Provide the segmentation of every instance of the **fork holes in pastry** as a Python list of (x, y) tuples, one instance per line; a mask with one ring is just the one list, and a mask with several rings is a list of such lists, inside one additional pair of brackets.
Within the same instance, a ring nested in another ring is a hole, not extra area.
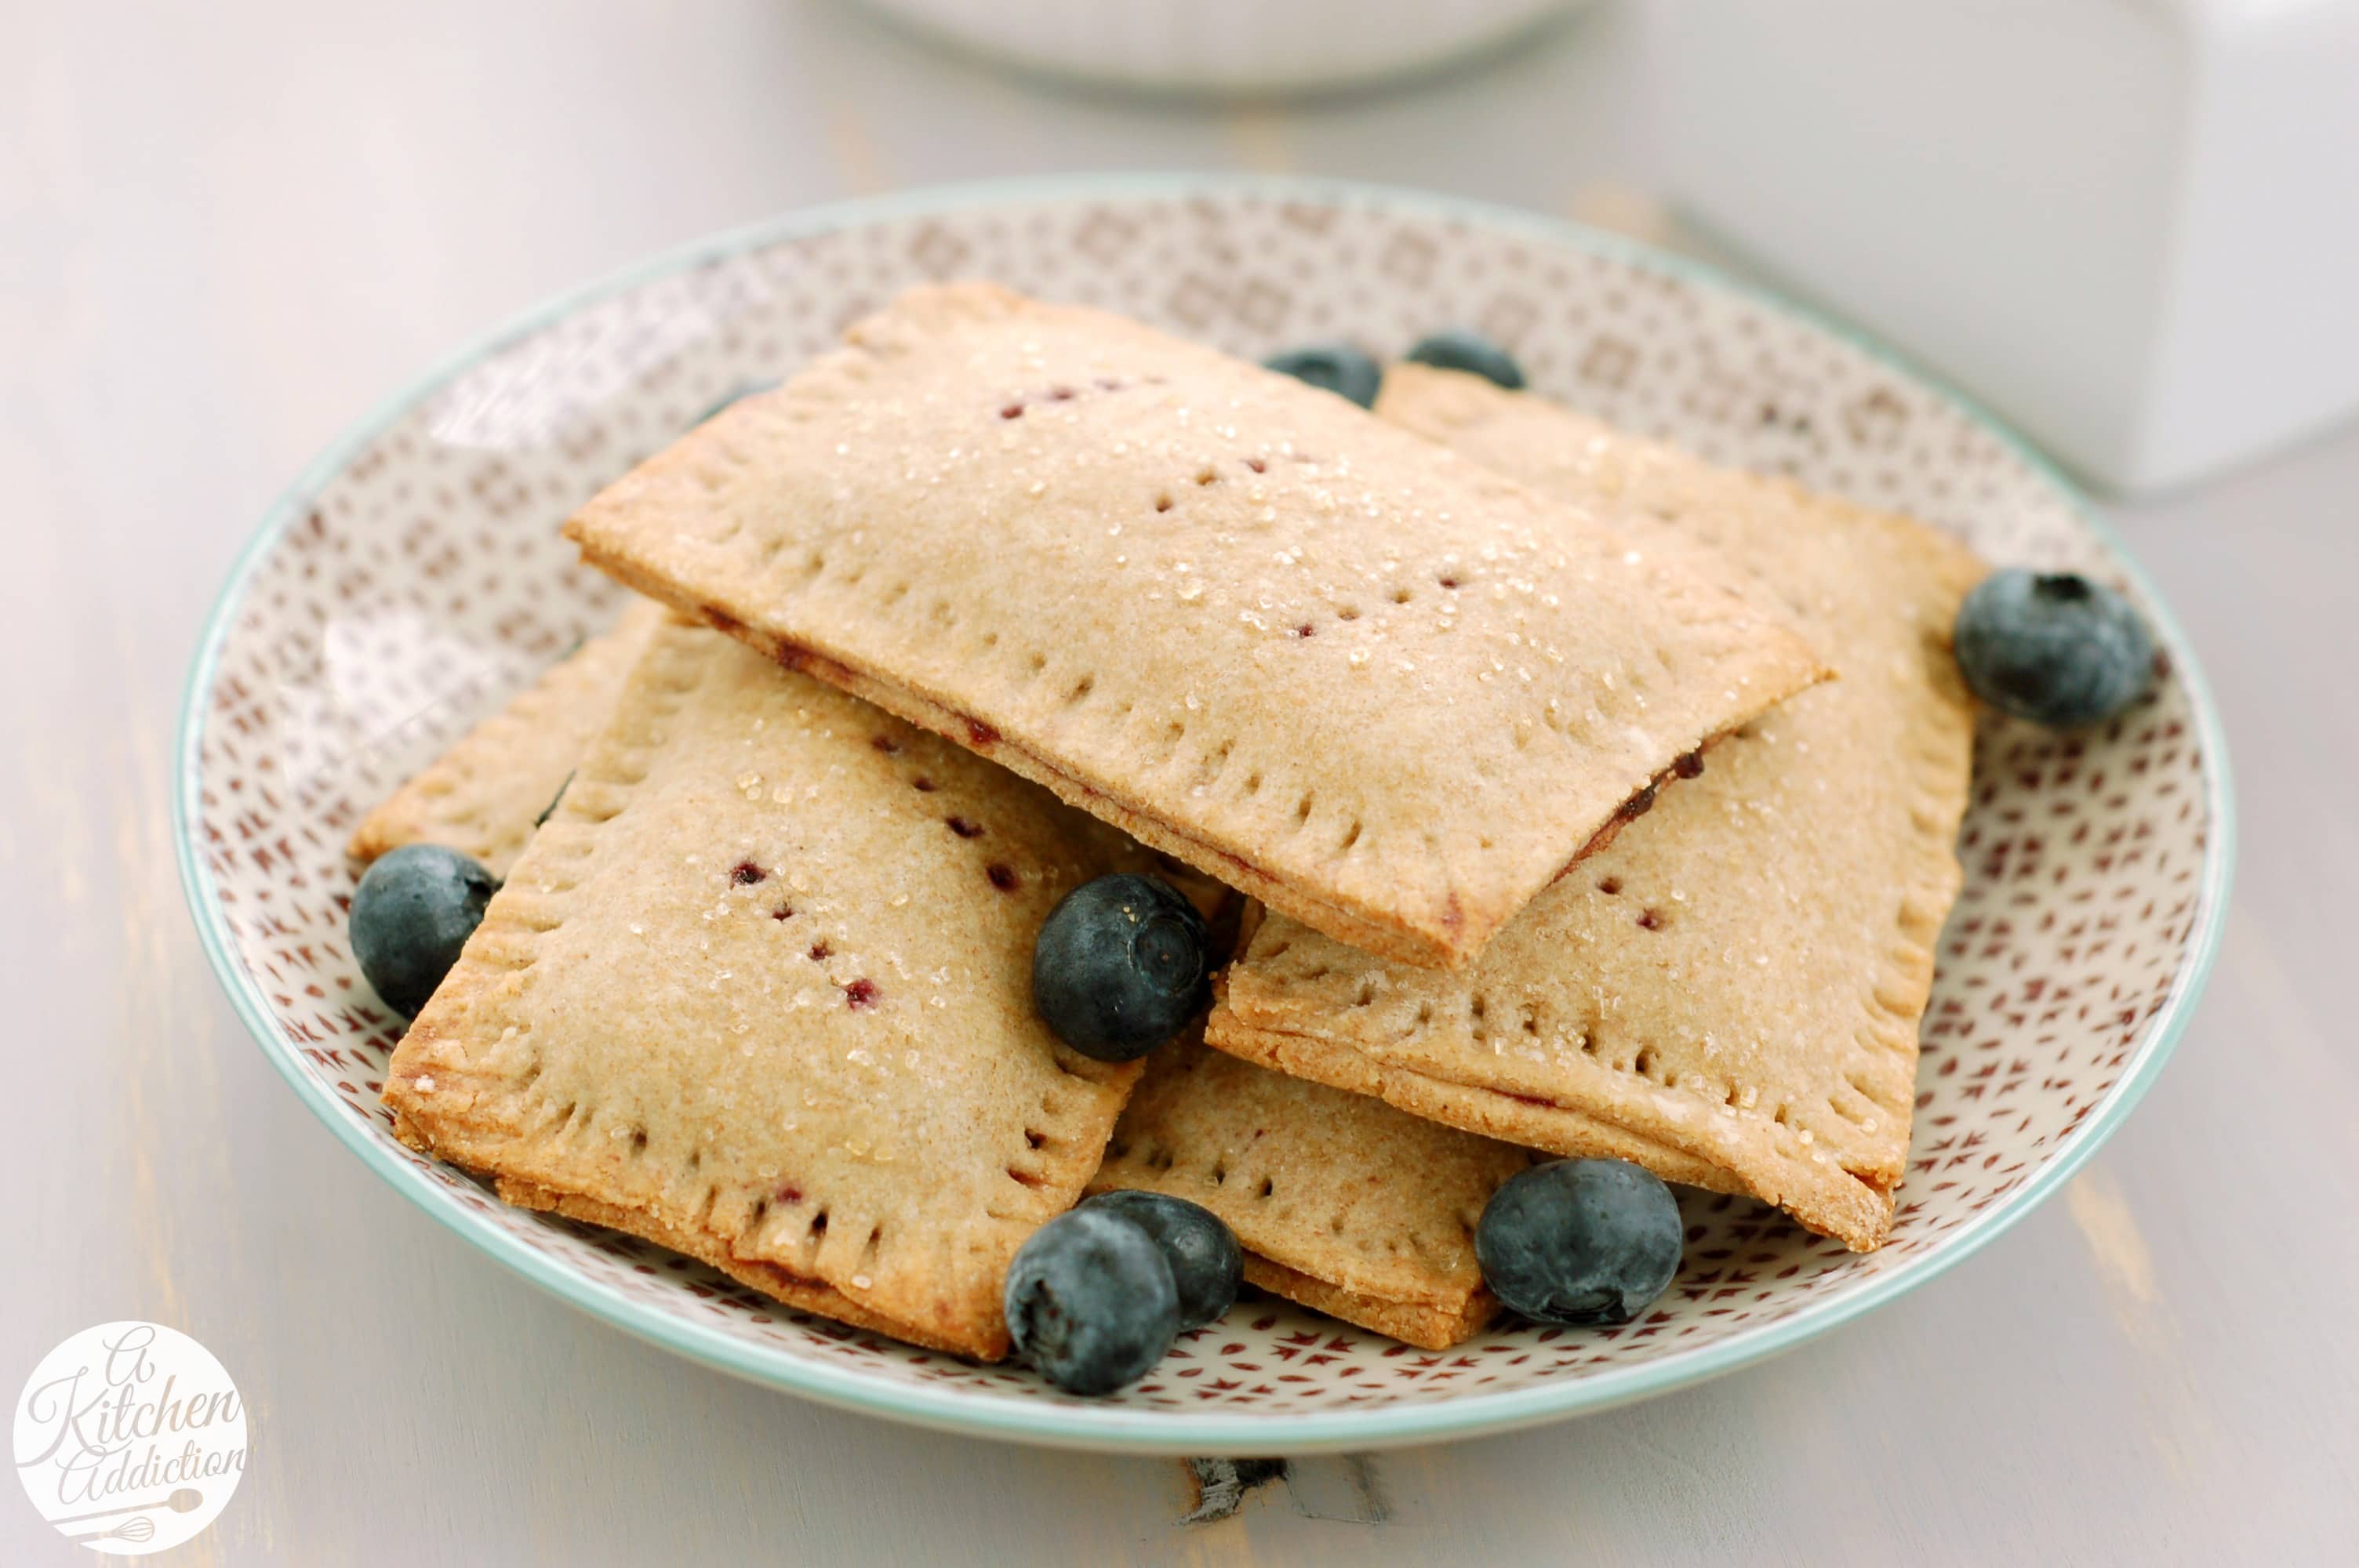
[(1211, 1173), (1211, 1179), (1215, 1185), (1222, 1185), (1225, 1184), (1226, 1171), (1224, 1162), (1216, 1162)]
[(1047, 1135), (1036, 1129), (1027, 1129), (1024, 1134), (1028, 1149), (1038, 1150), (1048, 1142)]
[(1094, 675), (1083, 675), (1068, 693), (1067, 701), (1072, 704), (1077, 704), (1086, 698), (1094, 688)]
[(630, 1140), (630, 1148), (633, 1155), (644, 1154), (648, 1143), (648, 1134), (644, 1127), (633, 1129)]
[(1392, 591), (1391, 598), (1393, 602), (1397, 605), (1405, 605), (1412, 601), (1414, 596), (1412, 590), (1403, 584), (1395, 588)]
[(1219, 474), (1213, 467), (1207, 465), (1200, 470), (1194, 477), (1194, 482), (1200, 486), (1209, 486), (1218, 481)]
[(1446, 589), (1457, 589), (1462, 584), (1462, 580), (1456, 575), (1443, 575), (1437, 579), (1439, 586)]
[(1364, 979), (1357, 992), (1353, 1005), (1359, 1007), (1369, 1006), (1375, 999), (1375, 985), (1374, 979)]
[(1298, 825), (1307, 823), (1312, 814), (1313, 795), (1307, 793), (1300, 797), (1297, 806), (1296, 818)]
[(1609, 896), (1615, 895), (1621, 892), (1623, 884), (1617, 877), (1609, 876), (1600, 880), (1597, 885), (1598, 891)]
[(1664, 923), (1660, 913), (1651, 907), (1643, 911), (1636, 922), (1641, 929), (1654, 931), (1661, 929)]
[(1020, 888), (1020, 879), (1013, 869), (1002, 863), (995, 862), (986, 869), (986, 876), (994, 887), (1004, 892), (1014, 892)]
[(929, 777), (921, 775), (912, 781), (912, 788), (920, 793), (932, 793), (939, 786)]
[(1258, 457), (1249, 457), (1245, 460), (1246, 467), (1252, 471), (1258, 474), (1266, 472), (1267, 466), (1266, 460)]
[(1155, 498), (1154, 509), (1158, 514), (1169, 512), (1174, 504), (1172, 497), (1167, 493), (1160, 493)]
[(1339, 608), (1337, 611), (1338, 620), (1351, 622), (1358, 619), (1361, 612), (1357, 606), (1348, 604)]
[(1640, 1076), (1652, 1078), (1656, 1076), (1657, 1056), (1652, 1048), (1645, 1048), (1638, 1053), (1634, 1063), (1635, 1069)]
[(1005, 1172), (1012, 1180), (1037, 1191), (1047, 1184), (1047, 1178), (1039, 1173), (1028, 1172), (1011, 1166)]
[(1274, 1184), (1271, 1178), (1266, 1176), (1260, 1183), (1256, 1195), (1257, 1198), (1267, 1199), (1272, 1195)]
[(1363, 824), (1355, 819), (1351, 824), (1340, 842), (1339, 849), (1344, 850), (1352, 849), (1361, 838), (1363, 830)]

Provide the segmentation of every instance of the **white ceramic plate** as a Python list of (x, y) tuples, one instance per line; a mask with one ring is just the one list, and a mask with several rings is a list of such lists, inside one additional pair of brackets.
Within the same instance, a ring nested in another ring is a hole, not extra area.
[[(2232, 831), (2222, 735), (2178, 628), (2063, 479), (1989, 419), (1843, 330), (1686, 264), (1542, 219), (1406, 193), (1314, 183), (1180, 176), (965, 189), (817, 211), (700, 244), (532, 313), (364, 418), (299, 480), (241, 557), (196, 654), (184, 711), (177, 829), (185, 884), (209, 956), (259, 1044), (306, 1102), (369, 1167), (471, 1242), (579, 1307), (704, 1363), (846, 1407), (962, 1431), (1105, 1449), (1263, 1453), (1379, 1445), (1498, 1430), (1639, 1398), (1758, 1359), (1855, 1316), (1955, 1264), (2049, 1195), (2117, 1125), (2158, 1072), (2202, 982), (2224, 910)], [(345, 950), (346, 835), (362, 812), (613, 611), (614, 590), (573, 563), (556, 526), (571, 509), (741, 384), (788, 371), (908, 283), (982, 276), (1046, 297), (1099, 304), (1245, 354), (1339, 335), (1392, 353), (1435, 328), (1465, 324), (1513, 346), (1540, 392), (1725, 461), (1778, 472), (1954, 528), (1993, 561), (2083, 569), (2130, 587), (2157, 625), (2170, 668), (2152, 697), (2102, 732), (2069, 741), (2000, 720), (1984, 726), (1962, 846), (1966, 890), (1945, 935), (1925, 1041), (1911, 1163), (1889, 1245), (1858, 1259), (1744, 1200), (1689, 1194), (1685, 1269), (1654, 1312), (1618, 1331), (1503, 1327), (1447, 1354), (1417, 1351), (1277, 1301), (1251, 1297), (1114, 1400), (1072, 1400), (1017, 1368), (973, 1366), (791, 1312), (660, 1249), (499, 1204), (478, 1184), (397, 1145), (375, 1098), (396, 1028)]]

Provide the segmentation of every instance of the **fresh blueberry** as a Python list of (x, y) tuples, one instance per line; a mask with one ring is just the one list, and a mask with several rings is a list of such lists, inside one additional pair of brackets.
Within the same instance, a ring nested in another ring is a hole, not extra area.
[(1195, 1328), (1220, 1319), (1235, 1302), (1242, 1280), (1242, 1253), (1237, 1240), (1227, 1226), (1209, 1210), (1188, 1200), (1147, 1191), (1125, 1189), (1108, 1192), (1091, 1198), (1082, 1206), (1116, 1212), (1138, 1225), (1159, 1247), (1171, 1271), (1177, 1292), (1180, 1329)]
[(1642, 1311), (1669, 1285), (1680, 1264), (1684, 1233), (1676, 1202), (1663, 1181), (1634, 1163), (1611, 1158), (1551, 1162), (1520, 1172), (1494, 1193), (1475, 1229), (1475, 1253), (1484, 1281), (1504, 1304), (1527, 1317), (1551, 1324), (1591, 1325), (1625, 1324)]
[(1033, 995), (1037, 1012), (1061, 1041), (1085, 1054), (1108, 1063), (1134, 1060), (1175, 1035), (1209, 1003), (1210, 936), (1203, 917), (1174, 889), (1154, 878), (1121, 872), (1098, 878), (1067, 893), (1042, 924), (1033, 956)]
[(1336, 394), (1364, 408), (1373, 407), (1381, 384), (1382, 369), (1371, 356), (1350, 343), (1337, 342), (1308, 346), (1282, 351), (1263, 362), (1266, 367)]
[(691, 426), (701, 426), (742, 399), (776, 389), (781, 384), (778, 378), (741, 384), (729, 393), (707, 407), (691, 421)]
[(1038, 1229), (1016, 1252), (1005, 1281), (1003, 1305), (1014, 1348), (1060, 1389), (1077, 1395), (1103, 1395), (1139, 1379), (1166, 1353), (1179, 1331), (1179, 1304), (1172, 1274), (1162, 1249), (1139, 1224), (1109, 1208), (1083, 1206), (1060, 1215)]
[(1480, 336), (1465, 330), (1451, 330), (1427, 337), (1413, 347), (1405, 357), (1411, 362), (1478, 374), (1510, 391), (1522, 390), (1527, 381), (1518, 363), (1506, 350)]
[(359, 881), (349, 912), (349, 939), (363, 973), (386, 1004), (405, 1016), (415, 1016), (447, 975), (500, 884), (483, 865), (467, 856), (436, 844), (413, 844), (396, 849), (375, 861)]
[(1967, 686), (1990, 705), (2017, 717), (2058, 728), (2084, 727), (2115, 716), (2145, 692), (2155, 659), (2152, 638), (2135, 609), (2117, 592), (2076, 574), (2042, 574), (2012, 568), (1991, 575), (1965, 598), (1955, 624), (1952, 645)]

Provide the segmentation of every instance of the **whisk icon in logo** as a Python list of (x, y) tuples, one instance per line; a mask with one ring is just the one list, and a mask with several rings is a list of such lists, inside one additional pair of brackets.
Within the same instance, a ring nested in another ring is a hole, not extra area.
[(125, 1320), (82, 1330), (58, 1346), (37, 1366), (15, 1405), (14, 1455), (18, 1476), (37, 1510), (68, 1539), (110, 1553), (138, 1555), (168, 1549), (191, 1538), (220, 1516), (243, 1476), (247, 1444), (245, 1412), (239, 1392), (222, 1364), (198, 1341), (167, 1325)]

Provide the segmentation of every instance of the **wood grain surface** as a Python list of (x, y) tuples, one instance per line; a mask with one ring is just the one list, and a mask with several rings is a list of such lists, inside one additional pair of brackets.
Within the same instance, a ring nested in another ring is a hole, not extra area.
[[(1714, 1384), (1549, 1431), (1213, 1480), (1234, 1511), (1196, 1525), (1197, 1479), (1182, 1464), (1043, 1453), (904, 1430), (730, 1381), (583, 1319), (472, 1251), (376, 1182), (286, 1092), (234, 1019), (198, 953), (167, 842), (171, 730), (196, 630), (233, 556), (277, 489), (349, 419), (462, 341), (553, 291), (696, 234), (847, 193), (1053, 169), (1243, 166), (1374, 178), (1643, 225), (1654, 221), (1640, 17), (1611, 8), (1449, 81), (1280, 112), (1138, 106), (1002, 78), (832, 4), (547, 0), (116, 5), (0, 4), (0, 879), (10, 1115), (0, 1375), (11, 1392), (52, 1343), (96, 1321), (147, 1316), (193, 1332), (229, 1366), (252, 1406), (252, 1467), (225, 1517), (171, 1560), (192, 1564), (786, 1563), (2304, 1563), (2352, 1558), (2359, 1460), (2359, 1163), (2349, 1156), (2359, 1067), (2343, 1007), (2359, 938), (2359, 690), (2348, 675), (2359, 591), (2359, 433), (2349, 429), (2190, 493), (2118, 508), (2118, 523), (2191, 629), (2225, 712), (2243, 803), (2237, 904), (2209, 997), (2160, 1086), (2066, 1195), (1940, 1282), (1799, 1352)], [(0, 1561), (82, 1562), (16, 1497), (0, 1498)]]

